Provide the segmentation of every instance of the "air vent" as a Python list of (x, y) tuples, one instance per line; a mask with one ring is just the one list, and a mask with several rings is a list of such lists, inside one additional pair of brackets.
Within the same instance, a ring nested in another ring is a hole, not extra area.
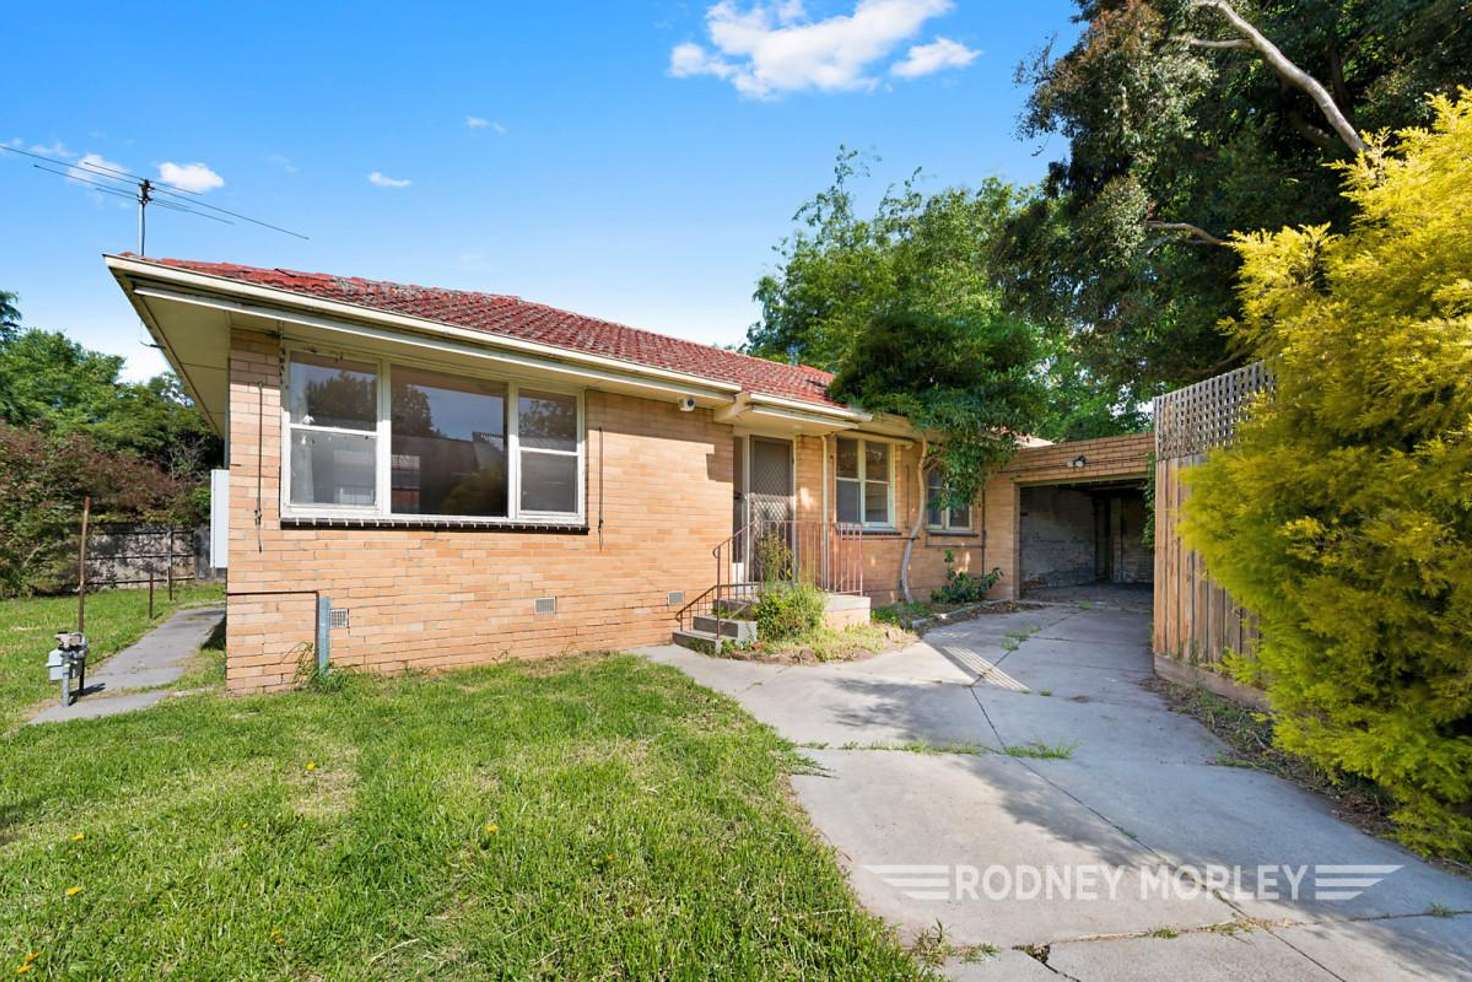
[(545, 597), (535, 599), (535, 614), (555, 614), (557, 603), (555, 597)]
[(683, 591), (672, 591), (667, 594), (667, 601), (669, 606), (675, 606), (683, 603), (684, 594)]
[(329, 628), (349, 628), (349, 609), (345, 608), (331, 608), (329, 612)]

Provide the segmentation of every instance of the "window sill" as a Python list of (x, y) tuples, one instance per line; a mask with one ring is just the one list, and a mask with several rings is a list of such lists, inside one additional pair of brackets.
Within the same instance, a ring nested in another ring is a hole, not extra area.
[(953, 529), (927, 528), (927, 534), (932, 537), (961, 538), (979, 538), (980, 534), (977, 530)]
[(282, 516), (281, 527), (288, 528), (389, 529), (482, 532), (544, 533), (574, 535), (587, 535), (589, 531), (587, 524), (575, 523), (443, 518), (425, 516), (409, 517), (366, 516), (361, 518), (336, 516), (297, 516)]

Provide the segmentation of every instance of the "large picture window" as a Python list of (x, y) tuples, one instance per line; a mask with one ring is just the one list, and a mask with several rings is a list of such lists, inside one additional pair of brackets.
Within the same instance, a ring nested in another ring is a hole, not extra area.
[(946, 508), (939, 504), (944, 494), (943, 476), (938, 468), (932, 468), (926, 474), (927, 506), (927, 524), (931, 529), (941, 531), (971, 531), (971, 510), (969, 505)]
[(580, 396), (386, 361), (332, 358), (298, 351), (290, 355), (284, 399), (291, 451), (287, 457), (286, 504), (288, 516), (365, 515), (573, 523), (582, 517), (583, 446)]
[(892, 485), (892, 445), (886, 442), (844, 437), (836, 439), (837, 449), (837, 518), (842, 523), (874, 528), (890, 528), (894, 527)]

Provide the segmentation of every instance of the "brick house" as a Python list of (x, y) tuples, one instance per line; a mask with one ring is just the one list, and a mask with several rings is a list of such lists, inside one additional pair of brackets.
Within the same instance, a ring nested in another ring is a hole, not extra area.
[[(754, 557), (731, 540), (757, 513), (792, 524), (791, 544), (805, 567), (830, 580), (842, 552), (844, 589), (884, 603), (896, 599), (905, 538), (923, 501), (918, 441), (904, 419), (874, 417), (827, 397), (828, 374), (650, 333), (511, 297), (215, 263), (122, 256), (106, 256), (108, 268), (226, 445), (228, 479), (217, 484), (220, 524), (228, 530), (227, 685), (238, 692), (288, 686), (305, 644), (314, 639), (317, 595), (342, 613), (331, 629), (332, 661), (384, 670), (431, 668), (670, 640), (680, 612)], [(947, 550), (961, 570), (1004, 569), (999, 596), (1017, 590), (1016, 482), (1000, 475), (972, 508), (928, 511), (911, 566), (912, 586), (921, 596), (943, 581)]]

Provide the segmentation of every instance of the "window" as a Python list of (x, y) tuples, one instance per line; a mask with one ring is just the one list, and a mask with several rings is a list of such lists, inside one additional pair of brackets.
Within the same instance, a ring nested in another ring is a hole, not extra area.
[(509, 472), (506, 442), (506, 385), (456, 377), (440, 373), (394, 366), (392, 372), (391, 432), (392, 436), (391, 503), (394, 514), (409, 514), (505, 517), (508, 513)]
[(840, 523), (886, 528), (893, 527), (893, 503), (891, 491), (892, 463), (892, 446), (886, 442), (840, 437), (837, 442), (837, 516)]
[(308, 355), (294, 357), (289, 366), (287, 412), (289, 431), (290, 500), (292, 504), (373, 508), (376, 502), (376, 476), (378, 400), (378, 376), (377, 365)]
[(937, 468), (932, 468), (926, 474), (927, 524), (932, 529), (950, 531), (971, 531), (971, 510), (969, 505), (947, 508), (942, 508), (939, 504), (944, 488), (941, 471)]
[(285, 404), (291, 450), (286, 463), (286, 512), (311, 515), (410, 516), (569, 522), (582, 518), (582, 472), (581, 401), (577, 395), (520, 387), (512, 382), (487, 380), (397, 363), (339, 359), (294, 351), (288, 365)]
[(517, 413), (521, 467), (520, 506), (523, 511), (542, 513), (577, 512), (578, 460), (577, 403), (575, 397), (539, 392), (521, 392)]

